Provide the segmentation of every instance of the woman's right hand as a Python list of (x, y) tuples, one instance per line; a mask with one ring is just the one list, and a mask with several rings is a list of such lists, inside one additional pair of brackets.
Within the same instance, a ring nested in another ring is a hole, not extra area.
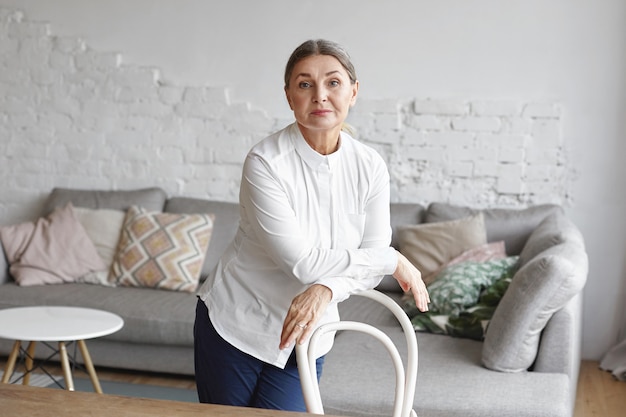
[(293, 299), (284, 321), (281, 336), (280, 349), (284, 349), (289, 347), (297, 340), (302, 343), (307, 340), (315, 329), (318, 321), (325, 311), (332, 298), (332, 290), (325, 286), (320, 284), (314, 284)]
[(428, 305), (430, 301), (429, 295), (424, 282), (423, 283), (421, 272), (412, 264), (408, 260), (405, 256), (398, 252), (398, 264), (394, 273), (393, 276), (399, 283), (403, 291), (407, 292), (411, 291), (416, 303), (416, 307), (422, 312), (428, 311)]

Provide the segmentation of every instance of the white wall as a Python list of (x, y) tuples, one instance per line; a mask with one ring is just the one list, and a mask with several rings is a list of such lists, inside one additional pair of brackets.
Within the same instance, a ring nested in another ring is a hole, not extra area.
[(119, 52), (125, 65), (158, 68), (165, 85), (227, 87), (232, 103), (245, 102), (276, 120), (286, 119), (290, 116), (283, 97), (281, 78), (284, 64), (291, 50), (305, 38), (326, 37), (344, 44), (353, 56), (361, 82), (361, 101), (393, 103), (426, 98), (456, 102), (494, 101), (500, 103), (558, 103), (560, 133), (568, 176), (567, 183), (557, 189), (570, 217), (583, 229), (590, 256), (590, 275), (585, 294), (583, 356), (598, 359), (618, 338), (626, 295), (626, 222), (623, 217), (626, 210), (626, 165), (620, 162), (626, 151), (626, 4), (621, 0), (521, 0), (431, 1), (419, 0), (369, 1), (359, 0), (329, 1), (268, 1), (136, 0), (132, 1), (60, 0), (49, 2), (30, 0), (0, 0), (0, 6), (22, 9), (29, 19), (49, 22), (54, 35), (83, 37), (90, 48), (100, 53)]

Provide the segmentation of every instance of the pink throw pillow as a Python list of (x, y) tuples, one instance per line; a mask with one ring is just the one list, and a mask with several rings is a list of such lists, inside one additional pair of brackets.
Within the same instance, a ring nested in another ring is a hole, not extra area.
[(444, 269), (449, 266), (468, 261), (483, 262), (505, 258), (507, 255), (504, 241), (498, 241), (484, 244), (465, 251), (444, 264), (432, 273), (424, 277), (424, 281), (428, 285), (432, 284), (436, 279), (439, 273)]
[(34, 222), (28, 222), (0, 228), (0, 237), (9, 265), (9, 272), (20, 286), (27, 286), (73, 282), (87, 273), (106, 268), (95, 247), (75, 215), (72, 204), (68, 203), (65, 207), (58, 208), (46, 218), (43, 217)]

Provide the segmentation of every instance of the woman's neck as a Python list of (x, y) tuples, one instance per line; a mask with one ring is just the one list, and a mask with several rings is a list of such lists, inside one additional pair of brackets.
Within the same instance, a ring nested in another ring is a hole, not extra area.
[(298, 126), (305, 140), (310, 147), (317, 152), (323, 155), (328, 155), (337, 151), (339, 147), (339, 141), (341, 128), (328, 130), (316, 131), (309, 130), (298, 124)]

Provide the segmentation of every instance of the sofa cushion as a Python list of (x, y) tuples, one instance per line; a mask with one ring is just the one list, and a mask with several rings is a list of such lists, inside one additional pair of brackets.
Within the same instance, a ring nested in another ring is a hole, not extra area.
[[(352, 295), (347, 299), (338, 303), (338, 308), (340, 319), (344, 321), (357, 321), (369, 324), (376, 327), (387, 326), (398, 326), (400, 321), (393, 315), (387, 307), (376, 301), (357, 295)], [(403, 294), (395, 292), (384, 293), (400, 305), (402, 305)]]
[(110, 285), (108, 279), (109, 269), (112, 264), (126, 213), (120, 210), (102, 209), (92, 209), (81, 207), (75, 207), (74, 212), (96, 248), (105, 265), (105, 269), (89, 273), (81, 277), (78, 281), (82, 282), (103, 285)]
[(503, 259), (499, 259), (483, 262), (468, 261), (452, 265), (444, 269), (437, 278), (428, 288), (431, 301), (430, 309), (446, 315), (457, 315), (466, 308), (475, 305), (478, 301), (482, 290), (489, 287), (502, 277), (509, 274), (513, 276), (510, 272), (516, 265), (518, 257), (508, 257)]
[(493, 242), (484, 244), (467, 250), (442, 265), (439, 269), (432, 273), (431, 284), (437, 280), (441, 272), (447, 267), (468, 261), (481, 262), (485, 262), (498, 259), (502, 259), (506, 257), (506, 251), (504, 241), (500, 241), (498, 242)]
[(103, 338), (132, 344), (185, 346), (193, 349), (193, 327), (197, 297), (193, 293), (157, 290), (148, 288), (128, 287), (109, 287), (79, 283), (71, 283), (59, 285), (20, 287), (13, 283), (3, 284), (0, 300), (0, 308), (47, 305), (64, 305), (99, 309), (112, 312), (121, 316), (125, 323), (121, 330)]
[(422, 205), (409, 203), (394, 203), (390, 205), (390, 209), (392, 233), (392, 237), (391, 246), (399, 250), (398, 229), (399, 227), (407, 225), (414, 225), (423, 223), (423, 219), (426, 209)]
[(45, 216), (57, 207), (62, 206), (71, 201), (75, 207), (84, 207), (94, 209), (112, 209), (126, 211), (130, 206), (135, 205), (140, 206), (150, 211), (162, 211), (167, 197), (165, 191), (157, 187), (132, 190), (90, 190), (59, 188), (54, 188), (45, 202), (43, 212)]
[(423, 313), (418, 310), (412, 297), (406, 296), (402, 305), (416, 330), (479, 340), (483, 340), (485, 330), (496, 308), (509, 285), (512, 277), (517, 268), (517, 256), (483, 262), (469, 261), (452, 265), (444, 269), (436, 280), (429, 288), (431, 302), (429, 311)]
[(239, 225), (239, 207), (238, 203), (224, 202), (182, 197), (173, 197), (166, 202), (164, 211), (171, 213), (184, 213), (188, 214), (199, 213), (212, 213), (215, 217), (213, 231), (210, 243), (202, 269), (201, 278), (202, 282), (217, 264), (217, 262), (228, 246), (233, 240)]
[(527, 263), (536, 256), (550, 247), (561, 243), (568, 242), (578, 245), (584, 245), (584, 240), (582, 235), (579, 230), (570, 219), (567, 218), (563, 212), (555, 212), (544, 219), (531, 234), (520, 255), (520, 264), (523, 265)]
[(74, 207), (74, 211), (77, 218), (94, 244), (105, 265), (110, 265), (113, 260), (126, 213), (120, 210), (100, 209), (90, 209), (82, 207)]
[(492, 318), (486, 333), (482, 357), (483, 364), (490, 369), (506, 372), (517, 372), (529, 369), (535, 360), (537, 354), (541, 332), (554, 312), (560, 309), (576, 294), (581, 291), (586, 281), (588, 265), (587, 256), (583, 245), (562, 243), (548, 248), (521, 267), (514, 277)]
[(90, 272), (104, 269), (105, 266), (94, 245), (75, 215), (71, 203), (55, 210), (46, 218), (40, 218), (34, 222), (28, 222), (0, 228), (0, 238), (10, 266), (10, 273), (19, 285), (24, 286), (52, 284), (58, 284), (75, 281), (80, 277)]
[[(72, 202), (74, 207), (101, 208), (115, 209), (124, 211), (131, 205), (135, 204), (153, 210), (162, 210), (166, 199), (166, 193), (161, 189), (157, 187), (133, 190), (124, 190), (118, 191), (77, 189), (59, 188), (57, 187), (52, 190), (45, 202), (42, 212), (42, 216), (48, 216), (55, 208), (65, 206), (68, 202)], [(0, 254), (0, 284), (11, 280), (6, 255)]]
[(114, 261), (111, 268), (109, 281), (122, 286), (133, 286), (192, 292), (197, 289), (202, 266), (211, 236), (213, 225), (213, 214), (183, 214), (156, 212), (150, 212), (133, 205), (127, 212)]
[(426, 224), (398, 226), (400, 251), (406, 256), (408, 260), (420, 270), (424, 281), (427, 285), (432, 282), (433, 274), (445, 263), (469, 249), (483, 245), (487, 242), (484, 221), (482, 212), (465, 218)]
[(546, 216), (558, 211), (562, 212), (562, 208), (552, 204), (534, 206), (524, 209), (507, 209), (501, 208), (481, 210), (463, 206), (457, 206), (445, 203), (430, 203), (425, 216), (425, 222), (438, 222), (462, 218), (483, 211), (488, 242), (504, 240), (508, 255), (519, 255), (531, 233)]
[[(505, 275), (499, 279), (492, 285), (483, 291), (477, 303), (460, 311), (458, 314), (453, 315), (441, 314), (437, 313), (433, 310), (418, 314), (412, 313), (412, 317), (411, 321), (415, 330), (463, 338), (467, 338), (480, 341), (484, 340), (485, 331), (499, 302), (506, 291), (511, 280), (511, 276)], [(414, 305), (410, 307), (415, 311)]]
[[(422, 223), (425, 209), (422, 205), (414, 203), (391, 203), (390, 208), (392, 236), (391, 246), (399, 250), (398, 235), (398, 227), (405, 225)], [(397, 281), (390, 275), (385, 275), (376, 288), (380, 291), (403, 293), (403, 291)]]
[[(569, 384), (567, 375), (556, 373), (537, 373), (533, 372), (510, 374), (495, 372), (480, 366), (482, 343), (474, 340), (454, 338), (420, 332), (418, 336), (419, 354), (418, 374), (414, 403), (414, 408), (419, 416), (442, 417), (476, 417), (493, 416), (518, 417), (563, 416), (569, 415)], [(337, 335), (333, 348), (326, 356), (320, 387), (325, 413), (335, 415), (372, 416), (391, 415), (394, 397), (395, 375), (392, 362), (382, 344), (368, 335), (346, 331)], [(395, 343), (406, 364), (406, 344), (401, 327), (397, 326), (380, 327)], [(366, 298), (358, 301), (374, 303)]]
[(0, 285), (10, 281), (11, 279), (9, 271), (9, 265), (4, 248), (0, 239)]

